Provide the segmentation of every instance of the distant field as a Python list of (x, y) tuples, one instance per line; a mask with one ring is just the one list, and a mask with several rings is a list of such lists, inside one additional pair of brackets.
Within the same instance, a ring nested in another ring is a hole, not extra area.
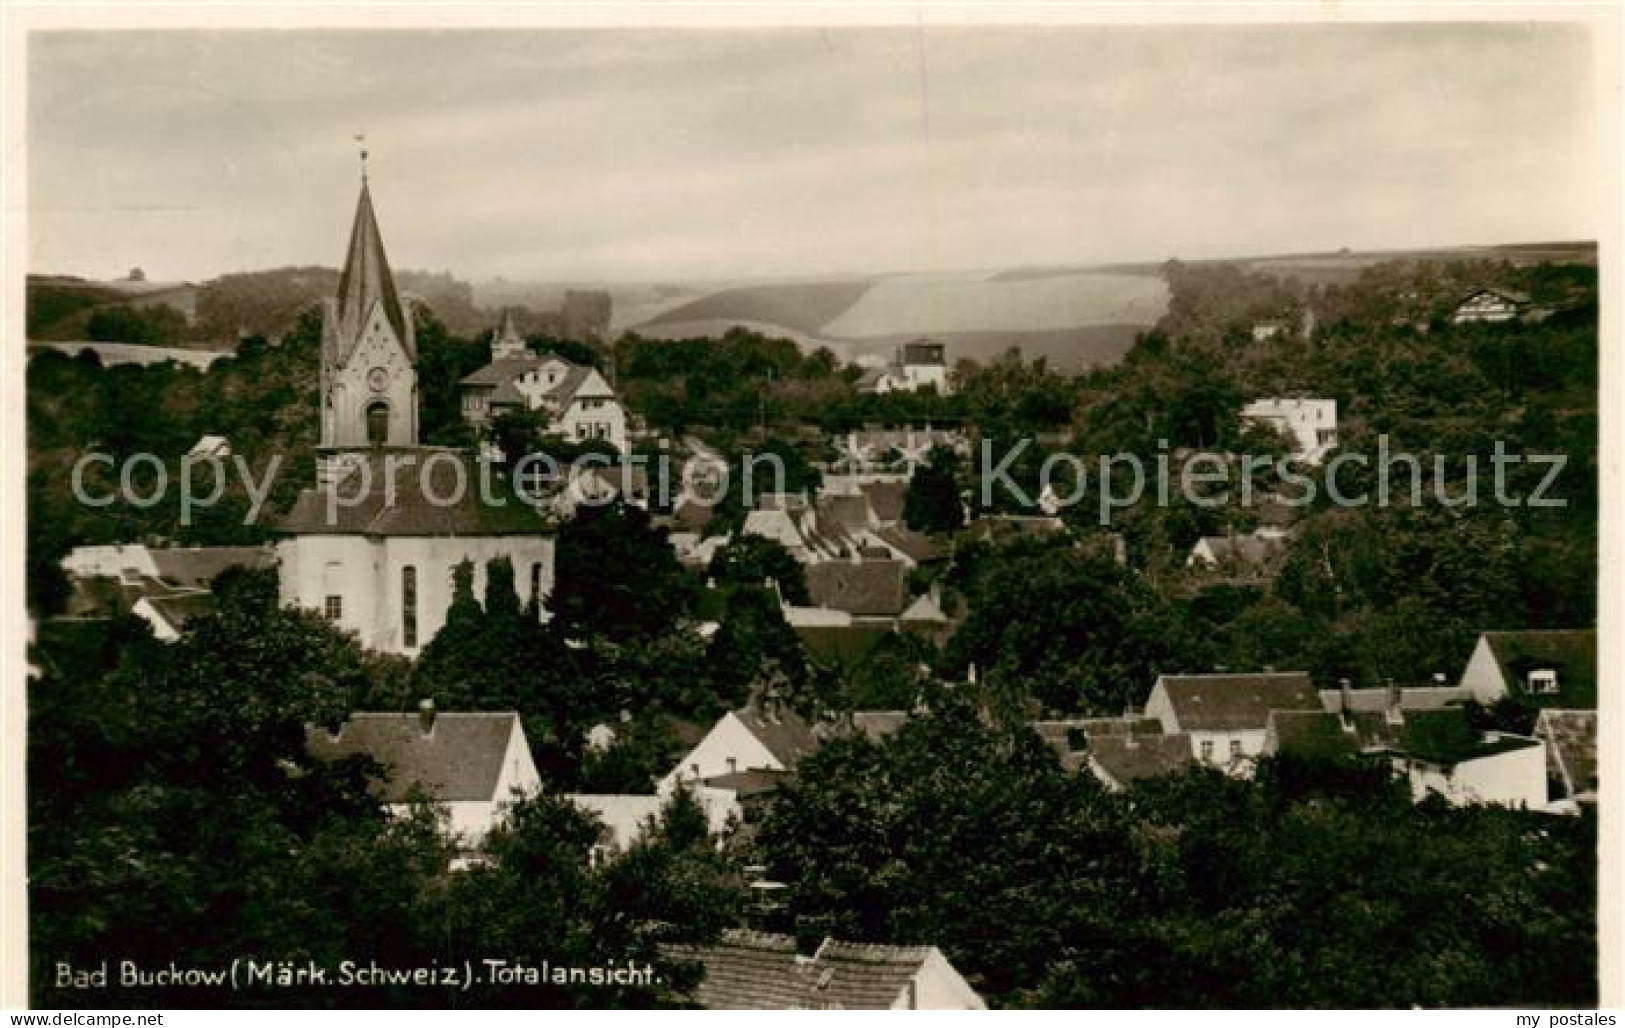
[(847, 280), (779, 283), (736, 287), (721, 290), (664, 312), (650, 321), (649, 326), (664, 324), (719, 320), (742, 324), (746, 321), (778, 326), (806, 334), (832, 334), (821, 330), (871, 290), (873, 280)]
[(1161, 278), (1131, 275), (1079, 273), (1063, 276), (1011, 280), (985, 277), (910, 276), (883, 280), (836, 319), (823, 326), (822, 334), (840, 338), (858, 338), (910, 333), (937, 336), (951, 333), (1004, 332), (1045, 332), (1100, 325), (1152, 324), (1165, 312), (1169, 293)]
[[(946, 345), (950, 360), (968, 359), (985, 364), (999, 357), (1012, 347), (1018, 347), (1027, 360), (1044, 357), (1052, 367), (1062, 372), (1075, 373), (1091, 367), (1113, 364), (1121, 360), (1132, 346), (1136, 335), (1149, 327), (1141, 324), (1108, 324), (1039, 331), (994, 331), (934, 333), (931, 338)], [(915, 338), (911, 333), (897, 336), (854, 340), (848, 344), (854, 357), (890, 357), (898, 344)]]

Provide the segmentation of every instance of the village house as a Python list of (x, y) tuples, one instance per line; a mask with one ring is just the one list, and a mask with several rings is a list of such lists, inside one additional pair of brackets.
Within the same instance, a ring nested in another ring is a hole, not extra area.
[(232, 455), (232, 450), (228, 441), (224, 436), (207, 434), (200, 437), (188, 452), (187, 457), (196, 460), (223, 459)]
[(1458, 302), (1451, 314), (1452, 324), (1491, 323), (1504, 323), (1519, 319), (1529, 307), (1530, 301), (1528, 296), (1520, 292), (1497, 288), (1478, 288)]
[(704, 966), (704, 976), (694, 996), (701, 1007), (711, 1010), (787, 1010), (791, 1009), (898, 1010), (985, 1010), (985, 1003), (936, 946), (897, 946), (840, 942), (826, 937), (811, 956), (801, 955), (792, 936), (737, 929), (726, 931), (717, 943), (704, 947), (672, 947), (667, 956), (681, 960), (695, 960)]
[(1482, 704), (1490, 705), (1507, 696), (1536, 707), (1581, 710), (1597, 710), (1597, 640), (1595, 630), (1525, 630), (1482, 632), (1461, 676), (1460, 687)]
[(1269, 526), (1261, 526), (1249, 533), (1202, 537), (1193, 546), (1187, 560), (1187, 567), (1207, 569), (1237, 578), (1265, 578), (1276, 572), (1287, 554), (1290, 537), (1288, 530)]
[(1265, 751), (1270, 717), (1273, 711), (1323, 713), (1323, 703), (1306, 672), (1236, 673), (1159, 675), (1145, 705), (1144, 716), (1160, 721), (1164, 735), (1187, 735), (1193, 757), (1206, 765), (1224, 768), (1231, 773), (1245, 773), (1255, 759)]
[(325, 304), (321, 367), (322, 409), (317, 486), (301, 492), (291, 509), (271, 523), (281, 536), (276, 546), (282, 603), (317, 611), (341, 628), (356, 632), (365, 647), (413, 656), (441, 629), (452, 598), (455, 569), (465, 561), (473, 563), (475, 597), (485, 597), (485, 564), (500, 557), (513, 564), (515, 590), (522, 603), (544, 598), (552, 587), (554, 531), (550, 518), (512, 495), (485, 500), (481, 474), (461, 452), (417, 445), (417, 389), (412, 321), (398, 299), (364, 179), (338, 298)]
[(626, 412), (608, 382), (596, 368), (574, 364), (554, 355), (541, 355), (530, 349), (516, 329), (509, 312), (492, 343), (492, 361), (460, 380), (463, 418), (479, 429), (507, 411), (530, 409), (545, 412), (553, 432), (573, 442), (605, 441), (621, 454), (629, 453)]
[(709, 784), (715, 779), (744, 772), (792, 772), (799, 760), (817, 750), (818, 740), (809, 724), (792, 710), (774, 702), (755, 702), (725, 714), (658, 785), (657, 792), (665, 798), (676, 788), (687, 783)]
[(71, 590), (65, 610), (72, 617), (95, 618), (130, 613), (146, 621), (157, 639), (168, 642), (177, 641), (189, 620), (214, 613), (216, 608), (211, 588), (215, 579), (228, 568), (262, 568), (274, 565), (275, 553), (268, 547), (149, 547), (139, 544), (76, 547), (62, 559), (61, 566), (68, 577)]
[(362, 756), (377, 762), (381, 772), (370, 780), (371, 792), (396, 817), (407, 813), (414, 799), (422, 798), (445, 812), (449, 834), (464, 851), (477, 851), (490, 831), (502, 822), (513, 801), (540, 792), (541, 782), (517, 712), (470, 713), (437, 711), (431, 700), (424, 700), (416, 713), (354, 713), (333, 732), (315, 725), (306, 729), (306, 749), (314, 759), (326, 762)]
[[(591, 851), (591, 861), (598, 863), (624, 853), (639, 842), (660, 820), (671, 796), (656, 794), (590, 794), (576, 793), (563, 796), (574, 806), (597, 819), (603, 827), (602, 839)], [(721, 835), (743, 818), (736, 790), (701, 786), (687, 786), (707, 820), (708, 829), (712, 835)]]
[(898, 346), (891, 361), (883, 367), (868, 369), (855, 385), (861, 393), (880, 394), (901, 391), (917, 391), (931, 387), (944, 396), (951, 391), (944, 345), (924, 338)]
[(1599, 785), (1597, 752), (1598, 714), (1593, 710), (1561, 710), (1548, 708), (1540, 711), (1533, 733), (1546, 747), (1549, 799), (1591, 804), (1597, 803)]
[(1292, 443), (1291, 457), (1297, 462), (1319, 465), (1337, 445), (1337, 403), (1334, 399), (1287, 398), (1262, 398), (1243, 406), (1241, 417), (1245, 421), (1268, 426), (1279, 432)]

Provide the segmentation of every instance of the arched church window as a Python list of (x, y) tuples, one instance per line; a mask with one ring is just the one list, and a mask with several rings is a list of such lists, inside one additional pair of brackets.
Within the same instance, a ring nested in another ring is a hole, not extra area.
[(367, 440), (369, 445), (378, 446), (388, 441), (389, 409), (388, 404), (378, 400), (368, 406), (366, 412), (366, 418)]
[(402, 567), (401, 605), (403, 624), (403, 646), (413, 648), (417, 646), (418, 628), (417, 606), (418, 607), (416, 568), (409, 565)]

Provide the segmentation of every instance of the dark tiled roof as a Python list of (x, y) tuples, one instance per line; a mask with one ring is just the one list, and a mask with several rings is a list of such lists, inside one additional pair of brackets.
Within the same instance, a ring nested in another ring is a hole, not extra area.
[(1450, 766), (1496, 753), (1538, 745), (1536, 740), (1515, 736), (1487, 737), (1473, 728), (1464, 709), (1451, 708), (1440, 710), (1419, 712), (1405, 715), (1397, 747), (1407, 756), (1432, 763)]
[[(1391, 699), (1388, 688), (1374, 688), (1352, 689), (1346, 695), (1340, 690), (1319, 690), (1323, 705), (1329, 712), (1343, 712), (1346, 699), (1348, 713), (1386, 713)], [(1464, 688), (1450, 686), (1400, 687), (1401, 700), (1400, 705), (1402, 711), (1434, 710), (1462, 703), (1471, 696)]]
[(146, 597), (148, 604), (174, 628), (180, 631), (191, 619), (214, 615), (218, 609), (214, 595), (206, 591), (191, 592)]
[(1269, 724), (1276, 752), (1309, 757), (1338, 757), (1358, 753), (1361, 748), (1361, 737), (1354, 729), (1352, 724), (1334, 713), (1299, 711), (1276, 711), (1271, 713)]
[(881, 560), (857, 562), (842, 560), (832, 560), (807, 565), (805, 570), (809, 594), (814, 605), (827, 607), (857, 615), (893, 617), (901, 613), (906, 604), (906, 564), (897, 560)]
[(706, 1009), (889, 1009), (897, 1002), (934, 953), (934, 947), (908, 947), (847, 943), (826, 939), (813, 957), (801, 957), (791, 936), (738, 930), (726, 932), (716, 945), (683, 951), (683, 955), (702, 961), (706, 973), (695, 997)]
[(759, 769), (720, 775), (703, 779), (703, 784), (709, 787), (734, 791), (741, 796), (753, 796), (776, 791), (783, 783), (786, 777), (785, 773), (768, 769)]
[[(334, 310), (338, 319), (339, 338), (347, 341), (351, 350), (361, 337), (362, 319), (366, 318), (375, 302), (381, 302), (386, 317), (411, 359), (416, 357), (412, 333), (387, 262), (368, 187), (363, 181), (344, 268), (342, 272)], [(348, 360), (349, 352), (335, 354), (340, 364)]]
[(860, 485), (859, 489), (867, 499), (876, 516), (883, 522), (897, 522), (902, 519), (907, 489), (906, 483), (898, 482), (868, 482)]
[(1285, 673), (1180, 675), (1163, 675), (1158, 682), (1164, 687), (1182, 730), (1264, 729), (1271, 710), (1323, 711), (1321, 701), (1307, 673)]
[(148, 550), (161, 578), (179, 585), (208, 588), (220, 573), (231, 567), (264, 568), (274, 563), (274, 552), (264, 547), (179, 547), (175, 548), (153, 548)]
[(1090, 737), (1087, 756), (1118, 785), (1126, 786), (1140, 780), (1176, 773), (1193, 763), (1193, 752), (1190, 737), (1184, 734), (1154, 735), (1135, 733)]
[(793, 769), (799, 760), (817, 749), (818, 740), (808, 724), (792, 710), (782, 707), (770, 713), (754, 705), (735, 710), (734, 715), (744, 724), (786, 769)]
[(497, 359), (463, 377), (459, 384), (497, 386), (511, 383), (514, 379), (528, 371), (537, 369), (543, 361), (538, 355)]
[(941, 550), (930, 537), (922, 533), (902, 527), (883, 527), (874, 532), (877, 536), (903, 553), (916, 562), (923, 562), (932, 560), (942, 556)]
[(419, 713), (356, 713), (341, 726), (337, 736), (319, 727), (307, 728), (306, 749), (317, 760), (330, 761), (358, 755), (369, 756), (384, 768), (385, 779), (374, 782), (374, 794), (384, 803), (405, 803), (416, 786), (437, 802), (503, 799), (494, 795), (500, 780), (510, 737), (519, 715), (510, 713), (438, 713), (431, 732), (424, 734)]
[[(494, 482), (492, 503), (485, 503), (480, 490), (480, 470), (465, 453), (424, 448), (406, 451), (417, 457), (416, 464), (394, 467), (394, 485), (391, 491), (385, 478), (386, 454), (403, 455), (402, 449), (367, 451), (365, 473), (359, 468), (334, 486), (340, 498), (329, 520), (327, 493), (319, 487), (303, 490), (287, 513), (272, 521), (272, 528), (287, 534), (325, 534), (387, 536), (450, 536), (549, 535), (555, 530), (551, 520)], [(460, 500), (444, 505), (436, 500), (456, 496), (459, 479), (457, 464), (462, 465)], [(441, 456), (450, 453), (456, 462)]]
[(817, 514), (822, 527), (838, 527), (848, 532), (870, 528), (875, 517), (866, 497), (862, 495), (852, 496), (836, 495), (821, 497), (817, 502)]
[(1548, 746), (1548, 764), (1555, 778), (1562, 781), (1571, 796), (1595, 795), (1598, 789), (1597, 748), (1598, 718), (1596, 711), (1547, 709), (1542, 712), (1536, 726), (1536, 735), (1545, 740)]
[[(1483, 634), (1509, 688), (1522, 698), (1534, 704), (1565, 709), (1597, 709), (1597, 663), (1595, 630), (1530, 630), (1526, 631), (1491, 631)], [(1527, 692), (1525, 678), (1530, 671), (1539, 668), (1552, 668), (1558, 672), (1558, 693), (1549, 695), (1532, 695)]]

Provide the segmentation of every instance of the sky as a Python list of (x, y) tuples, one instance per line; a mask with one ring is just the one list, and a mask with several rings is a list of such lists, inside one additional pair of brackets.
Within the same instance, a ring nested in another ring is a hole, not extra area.
[(392, 264), (482, 281), (692, 281), (1007, 267), (1596, 238), (1603, 190), (1590, 33), (1583, 25), (1506, 23), (1410, 25), (966, 27), (406, 31), (54, 31), (31, 36), (28, 57), (29, 269), (107, 279), (140, 265), (152, 280), (202, 280), (229, 272), (341, 261), (359, 183), (357, 134), (364, 134), (374, 199)]

